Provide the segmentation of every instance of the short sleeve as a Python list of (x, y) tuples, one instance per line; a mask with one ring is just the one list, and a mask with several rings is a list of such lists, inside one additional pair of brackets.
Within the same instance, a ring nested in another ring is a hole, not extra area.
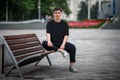
[(46, 33), (50, 33), (50, 23), (48, 21), (46, 28)]
[(69, 37), (69, 28), (67, 23), (64, 25), (66, 26), (65, 29), (65, 35), (68, 35)]

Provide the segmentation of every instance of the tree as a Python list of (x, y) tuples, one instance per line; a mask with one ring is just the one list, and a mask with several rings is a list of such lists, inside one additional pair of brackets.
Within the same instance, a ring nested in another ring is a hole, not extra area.
[(6, 17), (5, 11), (6, 9), (5, 8), (6, 4), (5, 1), (0, 1), (0, 11), (1, 9), (0, 14), (0, 21), (6, 20), (5, 19), (5, 15)]
[(98, 2), (96, 2), (96, 4), (92, 6), (91, 11), (91, 19), (97, 19), (98, 11)]
[(80, 6), (79, 4), (80, 11), (79, 9), (78, 14), (77, 17), (78, 15), (78, 20), (82, 20), (87, 19), (88, 7), (87, 3), (85, 1), (81, 1)]
[(6, 1), (8, 1), (8, 12), (9, 10), (8, 15), (8, 19), (11, 20), (24, 20), (28, 18), (28, 15), (30, 15), (33, 9), (34, 11), (35, 7), (34, 0), (2, 0), (0, 4), (1, 11), (0, 12), (0, 19), (1, 21), (5, 20), (6, 16)]
[(35, 9), (35, 5), (33, 0), (9, 0), (8, 4), (9, 2), (9, 11), (10, 15), (9, 13), (10, 18), (9, 16), (10, 20), (23, 20), (27, 19), (27, 16), (31, 14), (29, 13), (33, 12), (31, 11)]
[(64, 13), (69, 16), (71, 12), (68, 6), (67, 1), (68, 0), (41, 0), (41, 10), (42, 16), (45, 16), (47, 14), (52, 15), (53, 10), (56, 6), (60, 6), (63, 10)]
[[(38, 0), (8, 0), (9, 13), (8, 16), (9, 14), (9, 21), (12, 20), (18, 21), (19, 20), (35, 19), (38, 18)], [(41, 0), (41, 16), (44, 17), (45, 17), (46, 14), (51, 15), (52, 15), (52, 11), (55, 6), (59, 6), (63, 9), (64, 13), (68, 15), (68, 17), (71, 12), (68, 6), (67, 1), (68, 0)], [(6, 8), (6, 2), (7, 0), (1, 0), (4, 1), (0, 3), (0, 7), (1, 9), (0, 14), (0, 18), (1, 22), (3, 20), (5, 20), (6, 10), (5, 12)]]

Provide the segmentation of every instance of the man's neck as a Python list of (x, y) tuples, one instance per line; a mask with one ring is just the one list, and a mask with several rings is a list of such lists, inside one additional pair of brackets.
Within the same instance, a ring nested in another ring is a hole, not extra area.
[(61, 19), (54, 19), (56, 23), (57, 22), (61, 22)]

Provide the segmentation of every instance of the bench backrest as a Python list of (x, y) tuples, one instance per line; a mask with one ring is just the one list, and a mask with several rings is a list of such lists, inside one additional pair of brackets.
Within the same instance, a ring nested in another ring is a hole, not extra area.
[(38, 54), (45, 52), (45, 51), (42, 45), (41, 44), (41, 43), (35, 34), (23, 34), (19, 35), (14, 35), (10, 36), (12, 35), (8, 36), (9, 35), (5, 36), (4, 37), (10, 49), (15, 57), (17, 61), (21, 60), (21, 59), (31, 55)]

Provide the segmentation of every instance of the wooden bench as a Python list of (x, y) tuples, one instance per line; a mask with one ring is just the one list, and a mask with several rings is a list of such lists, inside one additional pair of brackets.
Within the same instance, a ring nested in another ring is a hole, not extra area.
[(20, 72), (20, 67), (34, 62), (37, 62), (36, 65), (38, 64), (40, 60), (41, 60), (45, 57), (47, 57), (47, 59), (50, 65), (52, 65), (50, 60), (48, 56), (48, 54), (55, 52), (53, 51), (46, 51), (41, 44), (41, 43), (36, 35), (37, 34), (23, 34), (19, 35), (10, 35), (4, 36), (4, 43), (8, 50), (10, 55), (13, 60), (14, 63), (5, 75), (8, 76), (8, 75), (13, 69), (17, 69), (19, 76), (24, 79), (24, 77), (21, 71)]

